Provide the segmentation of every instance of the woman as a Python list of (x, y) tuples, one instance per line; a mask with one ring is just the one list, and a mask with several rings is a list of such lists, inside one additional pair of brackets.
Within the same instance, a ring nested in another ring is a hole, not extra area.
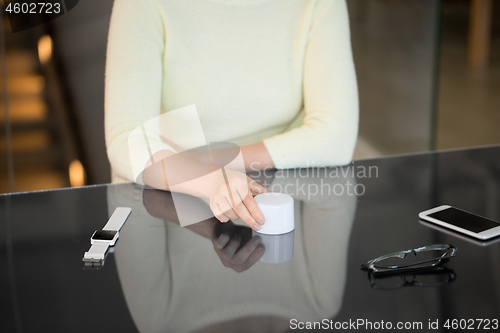
[[(240, 146), (247, 169), (281, 168), (344, 165), (351, 161), (357, 135), (358, 115), (357, 87), (350, 43), (348, 16), (345, 0), (115, 0), (110, 27), (106, 68), (105, 119), (107, 151), (113, 171), (113, 181), (136, 180), (132, 177), (127, 139), (133, 129), (163, 113), (195, 103), (207, 142), (233, 142)], [(209, 198), (212, 212), (222, 222), (239, 217), (256, 230), (266, 221), (252, 197), (266, 190), (239, 172), (230, 172), (225, 180), (216, 175), (205, 186), (185, 189), (186, 193)], [(161, 171), (157, 165), (144, 174), (144, 182), (154, 187), (168, 189), (160, 179)], [(173, 155), (166, 144), (165, 149), (154, 152), (157, 161)]]

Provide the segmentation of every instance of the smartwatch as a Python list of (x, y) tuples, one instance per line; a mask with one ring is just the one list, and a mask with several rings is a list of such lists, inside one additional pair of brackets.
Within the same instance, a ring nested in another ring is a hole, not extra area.
[(82, 259), (84, 262), (97, 263), (104, 261), (108, 248), (114, 246), (119, 236), (119, 231), (127, 219), (131, 212), (131, 208), (125, 207), (117, 207), (105, 226), (100, 230), (96, 230), (91, 237), (91, 247), (84, 255)]

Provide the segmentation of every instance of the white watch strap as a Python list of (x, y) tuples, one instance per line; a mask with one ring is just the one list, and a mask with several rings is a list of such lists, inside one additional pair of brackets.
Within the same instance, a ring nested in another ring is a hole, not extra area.
[(108, 249), (109, 245), (108, 243), (102, 243), (98, 242), (100, 243), (94, 243), (89, 250), (89, 251), (84, 253), (84, 261), (88, 261), (97, 262), (104, 260), (106, 253)]
[[(93, 242), (92, 247), (88, 251), (84, 253), (83, 261), (96, 263), (104, 261), (107, 251), (110, 245), (110, 242), (104, 242), (101, 241), (97, 242)], [(131, 212), (131, 208), (125, 207), (117, 207), (110, 218), (107, 223), (102, 230), (108, 230), (119, 231), (122, 227)]]
[(104, 230), (112, 230), (119, 231), (122, 227), (131, 212), (131, 208), (127, 207), (117, 207), (114, 212), (103, 229)]

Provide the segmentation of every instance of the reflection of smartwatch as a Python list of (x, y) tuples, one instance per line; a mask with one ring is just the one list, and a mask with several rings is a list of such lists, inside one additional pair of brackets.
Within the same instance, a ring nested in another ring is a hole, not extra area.
[(103, 261), (107, 251), (110, 246), (114, 246), (119, 236), (119, 231), (122, 227), (131, 212), (131, 208), (125, 207), (117, 207), (107, 223), (102, 230), (96, 230), (91, 237), (91, 243), (92, 245), (88, 252), (85, 252), (82, 260), (86, 262), (97, 263)]

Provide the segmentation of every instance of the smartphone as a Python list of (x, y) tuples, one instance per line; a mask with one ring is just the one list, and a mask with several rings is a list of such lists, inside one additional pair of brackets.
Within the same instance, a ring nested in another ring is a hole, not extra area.
[(438, 231), (470, 243), (480, 246), (484, 247), (489, 246), (493, 244), (500, 243), (500, 237), (496, 237), (489, 239), (483, 240), (474, 238), (464, 234), (459, 233), (450, 229), (445, 228), (433, 223), (430, 223), (421, 219), (420, 218), (419, 223), (424, 226)]
[(462, 210), (448, 205), (444, 205), (418, 213), (421, 220), (436, 224), (467, 235), (482, 240), (489, 239), (500, 235), (500, 223)]

